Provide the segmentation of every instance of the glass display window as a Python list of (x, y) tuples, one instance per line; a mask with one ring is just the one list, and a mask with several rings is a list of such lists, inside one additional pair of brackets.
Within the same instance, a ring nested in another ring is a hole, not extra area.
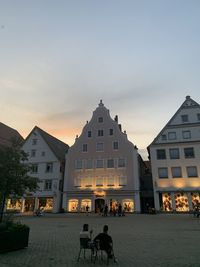
[(176, 211), (183, 212), (189, 211), (189, 207), (187, 194), (185, 193), (181, 193), (182, 192), (178, 193), (175, 193), (175, 199)]
[(81, 210), (82, 212), (86, 212), (87, 210), (86, 206), (87, 208), (88, 206), (88, 211), (91, 211), (91, 200), (89, 199), (84, 199), (82, 200), (81, 201)]
[(77, 212), (78, 210), (78, 200), (76, 199), (71, 199), (70, 201), (69, 199), (68, 206), (68, 211), (73, 212)]
[(171, 194), (169, 193), (163, 193), (162, 196), (162, 205), (163, 211), (172, 211), (172, 203)]
[(133, 212), (134, 210), (134, 203), (133, 199), (124, 199), (122, 202), (122, 207), (125, 213), (126, 212)]

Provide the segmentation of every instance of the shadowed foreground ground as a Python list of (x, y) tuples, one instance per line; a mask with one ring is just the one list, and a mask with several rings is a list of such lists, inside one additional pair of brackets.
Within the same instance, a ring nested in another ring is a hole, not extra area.
[[(87, 216), (84, 214), (67, 214), (49, 215), (45, 214), (44, 217), (21, 216), (17, 219), (30, 226), (31, 230), (28, 248), (4, 254), (0, 254), (0, 267), (53, 267), (94, 266), (90, 261), (89, 254), (86, 260), (82, 259), (77, 263), (77, 258), (79, 247), (79, 233), (82, 227), (83, 223), (89, 223), (90, 227), (94, 230), (93, 237), (102, 230), (103, 224), (108, 224), (109, 228), (109, 232), (113, 237), (115, 253), (118, 259), (118, 264), (110, 262), (109, 266), (142, 267), (155, 267), (159, 266), (166, 267), (174, 267), (178, 266), (185, 267), (200, 267), (200, 248), (199, 244), (200, 236), (200, 219), (195, 218), (191, 215), (186, 214), (182, 215), (165, 215), (161, 214), (157, 215), (128, 215), (124, 217), (109, 217), (105, 218), (95, 214)], [(95, 265), (96, 266), (106, 266), (106, 262), (98, 260)]]

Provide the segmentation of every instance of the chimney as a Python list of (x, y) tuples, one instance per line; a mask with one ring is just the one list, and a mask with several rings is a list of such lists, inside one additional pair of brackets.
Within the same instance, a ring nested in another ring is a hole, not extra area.
[(118, 115), (116, 115), (114, 119), (117, 123), (118, 121)]

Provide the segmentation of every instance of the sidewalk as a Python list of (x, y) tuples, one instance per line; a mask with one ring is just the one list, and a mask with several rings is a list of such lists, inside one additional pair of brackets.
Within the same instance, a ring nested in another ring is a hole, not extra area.
[[(181, 215), (176, 215), (172, 214), (168, 215), (161, 214), (157, 215), (128, 215), (124, 217), (104, 217), (94, 214), (87, 216), (84, 214), (46, 214), (42, 217), (24, 216), (18, 216), (17, 219), (30, 226), (29, 248), (3, 254), (0, 254), (0, 267), (56, 267), (93, 266), (94, 264), (90, 263), (90, 259), (89, 254), (86, 260), (82, 259), (77, 263), (77, 259), (79, 248), (79, 233), (84, 223), (88, 223), (93, 230), (93, 237), (100, 232), (106, 223), (109, 227), (109, 232), (113, 238), (115, 254), (118, 259), (118, 264), (110, 262), (109, 266), (140, 267), (155, 267), (159, 266), (164, 267), (200, 267), (200, 261), (199, 243), (200, 235), (200, 220), (188, 214)], [(99, 259), (94, 266), (106, 266), (106, 261), (102, 262)]]

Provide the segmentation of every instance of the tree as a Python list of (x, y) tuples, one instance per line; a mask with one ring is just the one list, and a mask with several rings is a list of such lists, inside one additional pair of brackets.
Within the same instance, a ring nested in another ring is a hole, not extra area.
[(6, 199), (10, 196), (15, 197), (19, 197), (23, 196), (27, 192), (33, 192), (37, 190), (39, 181), (37, 178), (31, 177), (28, 174), (30, 170), (30, 166), (28, 163), (28, 154), (24, 152), (21, 148), (22, 143), (18, 139), (13, 139), (11, 146), (5, 147), (0, 147), (0, 222), (2, 222), (4, 210)]

